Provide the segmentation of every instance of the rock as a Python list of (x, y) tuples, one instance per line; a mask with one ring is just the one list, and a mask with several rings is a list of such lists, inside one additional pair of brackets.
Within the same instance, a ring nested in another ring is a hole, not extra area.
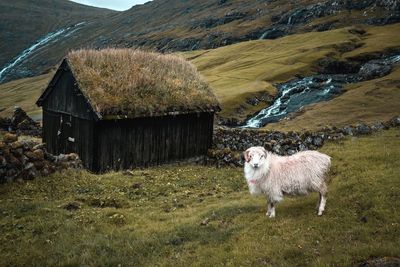
[(21, 148), (23, 147), (23, 143), (19, 141), (16, 141), (11, 144), (11, 148), (15, 150), (16, 149)]
[(365, 63), (360, 69), (359, 73), (358, 73), (362, 80), (368, 80), (377, 78), (382, 77), (390, 73), (392, 69), (391, 65), (387, 65), (376, 63)]
[(261, 35), (259, 39), (276, 39), (281, 37), (287, 35), (287, 32), (283, 30), (276, 28), (273, 28), (265, 30), (265, 32)]
[(356, 130), (357, 134), (364, 135), (370, 134), (372, 132), (370, 127), (367, 125), (363, 123), (362, 124), (358, 124), (356, 127)]
[(379, 131), (386, 128), (384, 124), (381, 122), (377, 122), (371, 125), (371, 130), (375, 131)]
[(6, 161), (5, 157), (4, 157), (0, 155), (0, 167), (3, 168), (7, 165), (7, 161)]
[(34, 159), (32, 160), (36, 159), (36, 155), (31, 151), (27, 151), (24, 153), (29, 159)]
[(27, 170), (34, 168), (34, 164), (30, 162), (31, 163), (26, 164), (24, 169)]
[(354, 131), (354, 128), (350, 126), (345, 126), (342, 130), (343, 134), (352, 136)]
[(22, 165), (21, 161), (13, 155), (10, 155), (7, 159), (7, 161), (8, 165), (12, 168), (19, 169)]
[(42, 149), (42, 150), (45, 149), (46, 144), (45, 143), (42, 143), (38, 144), (34, 146), (33, 145), (33, 150)]
[(10, 133), (6, 133), (5, 135), (4, 133), (3, 140), (6, 143), (10, 143), (14, 142), (18, 140), (18, 136), (14, 134)]
[(11, 124), (11, 119), (2, 117), (0, 117), (0, 129), (8, 131)]
[(34, 161), (33, 163), (36, 169), (38, 170), (42, 170), (46, 165), (45, 161)]
[(390, 120), (390, 124), (393, 128), (394, 127), (400, 126), (400, 116), (397, 116), (393, 118)]
[(12, 151), (12, 155), (13, 153), (16, 157), (21, 158), (23, 154), (23, 149), (21, 148), (17, 148), (19, 149), (13, 149)]
[(319, 60), (317, 63), (317, 68), (319, 73), (326, 74), (339, 74), (358, 73), (360, 68), (360, 67), (357, 63), (353, 62), (343, 61), (336, 60), (328, 57), (329, 58), (324, 58)]
[(44, 158), (44, 153), (42, 149), (37, 149), (33, 151), (33, 153), (35, 157), (35, 159), (39, 160), (43, 160)]

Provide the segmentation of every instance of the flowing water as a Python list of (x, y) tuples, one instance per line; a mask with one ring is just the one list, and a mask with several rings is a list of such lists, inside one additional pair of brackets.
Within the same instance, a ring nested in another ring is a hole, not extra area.
[(327, 76), (325, 75), (320, 77), (318, 76), (306, 77), (301, 79), (297, 79), (278, 85), (279, 94), (272, 105), (262, 110), (255, 116), (248, 120), (243, 127), (252, 128), (258, 128), (268, 123), (277, 121), (286, 116), (286, 115), (299, 109), (303, 106), (313, 103), (331, 99), (335, 95), (341, 92), (341, 86), (347, 81), (341, 76), (335, 75)]
[(36, 41), (33, 45), (23, 51), (14, 59), (1, 70), (0, 71), (0, 83), (4, 80), (7, 73), (33, 53), (36, 50), (41, 47), (45, 46), (45, 45), (58, 39), (58, 37), (66, 37), (70, 35), (79, 29), (86, 22), (82, 22), (75, 25), (65, 28), (60, 29), (56, 31), (49, 33)]
[[(278, 96), (272, 105), (262, 110), (253, 117), (246, 121), (242, 127), (247, 128), (258, 128), (272, 122), (276, 122), (285, 117), (290, 113), (297, 111), (302, 107), (314, 103), (329, 100), (342, 92), (343, 85), (355, 82), (360, 81), (360, 76), (356, 73), (354, 74), (343, 74), (321, 75), (316, 75), (299, 79), (295, 79), (285, 83), (276, 85), (279, 92)], [(370, 61), (385, 65), (391, 65), (400, 63), (400, 55), (393, 56), (377, 60)]]

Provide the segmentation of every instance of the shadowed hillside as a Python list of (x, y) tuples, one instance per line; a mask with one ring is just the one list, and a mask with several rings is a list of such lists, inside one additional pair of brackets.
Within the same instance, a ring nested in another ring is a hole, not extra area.
[(52, 31), (79, 23), (84, 21), (88, 22), (94, 19), (103, 17), (115, 13), (114, 11), (81, 5), (70, 1), (62, 0), (1, 0), (0, 5), (0, 69), (8, 62), (22, 51), (32, 45), (36, 40)]

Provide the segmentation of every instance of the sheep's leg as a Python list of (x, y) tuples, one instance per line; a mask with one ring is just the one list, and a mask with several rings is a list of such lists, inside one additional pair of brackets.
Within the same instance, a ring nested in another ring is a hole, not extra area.
[(321, 184), (319, 192), (320, 193), (320, 197), (318, 211), (318, 216), (321, 216), (323, 213), (325, 208), (327, 196), (327, 187), (325, 183), (324, 183), (322, 184)]
[(275, 216), (275, 205), (276, 203), (272, 201), (271, 200), (268, 204), (268, 210), (266, 215), (270, 218), (274, 218)]
[(269, 216), (271, 212), (272, 205), (270, 201), (267, 203), (267, 211), (266, 215)]
[(321, 216), (323, 213), (325, 208), (326, 202), (326, 194), (324, 194), (320, 193), (320, 198), (318, 212), (318, 216)]

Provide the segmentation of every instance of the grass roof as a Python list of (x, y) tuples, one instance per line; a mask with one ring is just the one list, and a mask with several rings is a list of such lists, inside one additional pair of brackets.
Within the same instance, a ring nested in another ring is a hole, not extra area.
[(107, 49), (103, 50), (79, 50), (70, 52), (67, 56), (67, 60), (80, 88), (96, 111), (104, 117), (112, 115), (133, 117), (166, 115), (172, 113), (179, 113), (209, 111), (214, 111), (219, 109), (217, 100), (208, 84), (199, 74), (194, 66), (181, 57), (131, 49)]

